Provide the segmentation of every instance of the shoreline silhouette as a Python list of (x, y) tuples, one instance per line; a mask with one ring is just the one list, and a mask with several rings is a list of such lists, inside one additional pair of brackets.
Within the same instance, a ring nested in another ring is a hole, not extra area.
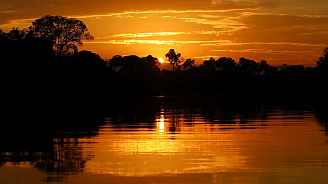
[(82, 40), (94, 38), (89, 32), (85, 24), (77, 19), (48, 15), (34, 21), (31, 27), (20, 30), (15, 28), (8, 32), (0, 31), (1, 69), (1, 81), (3, 85), (2, 99), (7, 102), (9, 108), (14, 103), (25, 104), (39, 102), (41, 106), (48, 104), (85, 104), (118, 98), (162, 96), (210, 96), (237, 97), (242, 99), (265, 98), (283, 99), (294, 98), (301, 100), (308, 99), (320, 100), (325, 99), (327, 91), (325, 85), (328, 77), (328, 49), (325, 49), (323, 54), (319, 59), (316, 67), (305, 67), (301, 65), (284, 65), (280, 67), (272, 66), (265, 60), (259, 62), (241, 57), (238, 62), (229, 57), (213, 58), (206, 60), (199, 66), (195, 66), (195, 60), (191, 59), (181, 60), (182, 54), (172, 49), (165, 55), (172, 66), (172, 70), (161, 69), (159, 60), (151, 55), (144, 57), (134, 56), (123, 56), (117, 55), (106, 61), (97, 54), (90, 51), (78, 51), (78, 46), (83, 45)]

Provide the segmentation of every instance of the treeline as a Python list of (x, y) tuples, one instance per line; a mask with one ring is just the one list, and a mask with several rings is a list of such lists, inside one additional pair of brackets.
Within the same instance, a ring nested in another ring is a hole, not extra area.
[[(57, 16), (46, 16), (36, 20), (30, 28), (22, 30), (14, 29), (8, 32), (0, 31), (1, 71), (1, 78), (3, 86), (3, 96), (6, 100), (10, 99), (15, 102), (39, 100), (44, 98), (44, 102), (64, 102), (85, 103), (89, 101), (99, 101), (119, 97), (167, 95), (216, 95), (251, 96), (265, 96), (286, 97), (290, 96), (309, 97), (320, 97), (325, 95), (325, 87), (328, 62), (328, 50), (327, 48), (315, 67), (307, 68), (301, 65), (284, 65), (280, 67), (272, 66), (265, 61), (258, 62), (241, 57), (238, 62), (229, 57), (211, 58), (196, 66), (194, 59), (181, 60), (181, 54), (177, 53), (172, 49), (165, 55), (172, 66), (172, 70), (161, 70), (159, 60), (151, 56), (143, 57), (133, 56), (123, 56), (117, 55), (107, 61), (103, 60), (100, 56), (89, 51), (78, 51), (77, 47), (82, 44), (82, 38), (92, 39), (84, 24), (78, 20)], [(52, 23), (60, 21), (60, 25)]]

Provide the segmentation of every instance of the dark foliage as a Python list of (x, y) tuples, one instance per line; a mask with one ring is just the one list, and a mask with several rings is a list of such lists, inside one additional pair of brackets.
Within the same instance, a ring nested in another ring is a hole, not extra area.
[(328, 72), (328, 48), (325, 48), (322, 55), (319, 59), (317, 63), (317, 66), (322, 74), (323, 75), (327, 74)]
[(254, 96), (259, 97), (268, 96), (279, 98), (287, 98), (291, 96), (305, 98), (311, 97), (318, 98), (324, 97), (325, 91), (322, 84), (326, 81), (328, 51), (325, 49), (323, 56), (319, 59), (317, 67), (309, 68), (299, 65), (284, 65), (280, 67), (271, 66), (265, 61), (257, 62), (253, 60), (242, 58), (237, 62), (231, 58), (223, 57), (217, 59), (213, 58), (206, 60), (199, 66), (195, 66), (195, 61), (189, 58), (182, 64), (181, 55), (171, 48), (166, 55), (172, 66), (172, 71), (160, 70), (158, 59), (151, 56), (141, 58), (137, 56), (123, 56), (117, 55), (108, 61), (104, 61), (100, 56), (89, 51), (77, 51), (70, 55), (58, 54), (58, 49), (53, 46), (62, 35), (67, 36), (70, 32), (58, 34), (54, 32), (45, 32), (47, 26), (51, 26), (58, 21), (67, 26), (72, 24), (74, 29), (78, 29), (78, 38), (74, 38), (72, 45), (80, 44), (83, 36), (89, 35), (85, 25), (79, 20), (56, 16), (47, 16), (35, 21), (32, 28), (24, 30), (14, 29), (8, 32), (0, 31), (1, 71), (4, 93), (3, 97), (10, 105), (12, 101), (19, 103), (27, 104), (40, 101), (40, 105), (49, 104), (86, 104), (96, 102), (102, 102), (119, 97), (166, 95), (228, 95), (249, 97)]
[(48, 40), (52, 42), (55, 55), (69, 55), (73, 54), (77, 52), (77, 47), (82, 45), (82, 39), (93, 39), (92, 35), (88, 31), (86, 25), (82, 21), (73, 18), (69, 18), (61, 16), (53, 16), (47, 15), (34, 21), (29, 29), (30, 33), (37, 38), (43, 38)]
[(174, 71), (176, 70), (180, 70), (180, 65), (181, 61), (180, 59), (181, 55), (180, 53), (176, 53), (174, 49), (170, 49), (168, 53), (165, 55), (168, 59), (168, 60), (172, 66), (172, 70)]

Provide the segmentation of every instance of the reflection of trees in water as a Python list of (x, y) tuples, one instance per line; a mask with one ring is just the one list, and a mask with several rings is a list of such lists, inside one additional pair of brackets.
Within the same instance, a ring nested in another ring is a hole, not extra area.
[[(112, 109), (108, 111), (107, 117), (111, 126), (115, 132), (124, 129), (131, 131), (137, 131), (141, 128), (147, 129), (151, 131), (155, 129), (157, 124), (161, 121), (165, 123), (165, 132), (172, 134), (179, 133), (183, 127), (193, 127), (200, 123), (205, 123), (209, 125), (213, 131), (218, 129), (222, 130), (239, 129), (245, 129), (266, 128), (268, 120), (274, 116), (296, 115), (302, 118), (308, 112), (313, 112), (314, 108), (314, 104), (307, 102), (291, 100), (292, 101), (285, 100), (257, 101), (248, 100), (240, 101), (239, 99), (214, 97), (195, 97), (170, 97), (166, 98), (162, 98), (142, 99), (124, 102), (119, 104), (118, 106), (114, 105)], [(318, 119), (320, 123), (328, 133), (328, 120), (327, 113), (321, 111), (318, 115)]]
[[(240, 104), (233, 101), (223, 101), (219, 99), (206, 98), (202, 99), (201, 98), (181, 99), (175, 97), (171, 98), (159, 98), (142, 101), (137, 100), (132, 103), (122, 103), (120, 106), (112, 108), (107, 115), (111, 126), (115, 130), (120, 131), (120, 128), (127, 128), (130, 130), (137, 130), (137, 128), (147, 128), (150, 130), (156, 129), (156, 122), (165, 121), (165, 127), (167, 128), (167, 132), (172, 134), (181, 132), (181, 124), (185, 127), (191, 127), (198, 123), (208, 123), (213, 125), (220, 124), (225, 125), (246, 124), (254, 122), (263, 122), (264, 126), (268, 116), (268, 108), (262, 105), (252, 103), (250, 104)], [(230, 127), (232, 128), (238, 128), (237, 127)]]
[(42, 146), (40, 143), (37, 147), (33, 147), (15, 150), (1, 150), (0, 155), (0, 166), (8, 164), (19, 165), (22, 163), (30, 163), (34, 167), (46, 173), (46, 177), (45, 179), (47, 182), (56, 181), (56, 182), (64, 180), (66, 175), (74, 174), (82, 172), (85, 166), (86, 162), (92, 158), (92, 155), (84, 155), (82, 148), (78, 141), (78, 138), (65, 138), (61, 137), (59, 138), (55, 138), (51, 140), (47, 143), (44, 142)]
[(84, 155), (81, 147), (78, 142), (78, 138), (69, 139), (71, 138), (55, 138), (52, 151), (48, 152), (42, 157), (37, 158), (36, 160), (32, 161), (32, 165), (37, 168), (47, 173), (46, 182), (55, 181), (63, 181), (65, 175), (69, 174), (73, 174), (83, 172), (86, 162), (91, 159), (91, 155)]
[(328, 134), (328, 114), (326, 109), (322, 107), (321, 107), (317, 109), (317, 114), (316, 112), (317, 118), (317, 119), (319, 123), (324, 129), (324, 130), (326, 133), (327, 136)]
[[(252, 103), (246, 105), (234, 102), (215, 99), (195, 99), (158, 98), (145, 100), (145, 99), (129, 101), (122, 103), (112, 105), (108, 108), (107, 113), (104, 119), (108, 121), (113, 129), (119, 131), (126, 128), (133, 131), (139, 128), (154, 130), (160, 121), (164, 122), (167, 133), (174, 134), (180, 132), (182, 127), (193, 127), (200, 123), (204, 123), (208, 124), (211, 130), (221, 129), (258, 128), (262, 125), (266, 127), (266, 121), (272, 114), (272, 109), (279, 109), (279, 113), (283, 114), (291, 111), (301, 113), (305, 111), (304, 107), (300, 105), (288, 107), (281, 106), (275, 107), (268, 105)], [(79, 142), (79, 138), (84, 137), (90, 137), (98, 135), (99, 129), (104, 122), (94, 118), (93, 116), (89, 116), (74, 114), (73, 118), (63, 117), (64, 121), (59, 124), (53, 122), (41, 128), (49, 127), (41, 132), (30, 126), (24, 126), (19, 124), (12, 127), (6, 127), (6, 131), (1, 130), (0, 139), (0, 166), (9, 163), (13, 164), (28, 163), (47, 174), (46, 181), (63, 181), (67, 175), (83, 172), (86, 162), (92, 158), (92, 155), (85, 155)], [(319, 122), (325, 129), (328, 135), (328, 114), (323, 110), (318, 110), (317, 117)], [(252, 126), (254, 122), (263, 122), (260, 125)], [(223, 126), (214, 126), (216, 125), (225, 125)], [(20, 127), (19, 130), (14, 127)], [(62, 120), (57, 118), (56, 121)]]
[(133, 99), (135, 100), (126, 101), (113, 105), (109, 108), (107, 112), (106, 117), (110, 122), (112, 127), (114, 127), (119, 130), (118, 128), (129, 128), (131, 129), (136, 128), (136, 124), (141, 127), (146, 128), (152, 129), (156, 127), (156, 120), (157, 116), (160, 111), (161, 107), (161, 103), (159, 101), (147, 99)]
[(87, 153), (83, 150), (79, 141), (80, 138), (96, 136), (99, 131), (99, 127), (103, 124), (103, 120), (98, 120), (99, 117), (92, 114), (74, 113), (72, 111), (70, 115), (61, 116), (57, 115), (55, 120), (46, 122), (42, 121), (43, 125), (33, 124), (24, 125), (19, 123), (14, 126), (6, 126), (6, 131), (3, 131), (0, 137), (0, 167), (7, 164), (14, 165), (18, 165), (27, 163), (47, 174), (45, 179), (48, 183), (53, 181), (58, 182), (65, 180), (65, 176), (78, 173), (83, 172), (86, 162), (92, 158), (92, 153)]
[(83, 150), (78, 142), (78, 138), (70, 139), (72, 138), (55, 138), (47, 143), (39, 144), (35, 147), (25, 147), (21, 149), (11, 150), (8, 148), (7, 150), (1, 149), (0, 156), (0, 166), (8, 164), (15, 165), (19, 165), (22, 163), (30, 163), (34, 167), (46, 173), (47, 173), (46, 178), (47, 182), (52, 181), (63, 181), (65, 175), (69, 174), (73, 174), (77, 173), (82, 172), (86, 162), (91, 159), (92, 155), (83, 155)]
[(210, 107), (208, 108), (202, 109), (201, 113), (204, 118), (205, 121), (212, 124), (235, 124), (236, 122), (237, 113), (236, 109), (227, 109)]
[(162, 113), (166, 114), (165, 115), (165, 121), (168, 125), (167, 124), (168, 129), (168, 133), (173, 134), (177, 133), (181, 131), (181, 124), (184, 123), (185, 123), (185, 117), (186, 113), (182, 110), (184, 109), (180, 109), (176, 108), (178, 109), (173, 109), (166, 111), (164, 109)]
[[(213, 131), (219, 128), (223, 130), (236, 129), (246, 129), (263, 128), (267, 127), (268, 119), (272, 116), (294, 114), (301, 117), (305, 115), (306, 112), (313, 111), (313, 105), (297, 101), (259, 102), (250, 100), (241, 102), (237, 99), (211, 98), (183, 98), (174, 97), (170, 98), (159, 98), (144, 100), (122, 103), (118, 106), (115, 106), (107, 115), (111, 127), (120, 132), (121, 128), (126, 128), (130, 131), (135, 131), (139, 128), (145, 128), (150, 130), (150, 131), (156, 128), (156, 122), (165, 121), (166, 132), (172, 134), (179, 133), (182, 127), (193, 127), (200, 123), (205, 123), (211, 126)], [(322, 113), (319, 118), (326, 122), (328, 118)], [(327, 123), (320, 123), (325, 127), (327, 128)]]

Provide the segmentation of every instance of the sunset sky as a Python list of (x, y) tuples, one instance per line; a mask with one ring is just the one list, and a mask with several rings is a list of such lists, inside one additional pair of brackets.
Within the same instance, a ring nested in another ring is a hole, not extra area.
[(84, 21), (96, 39), (86, 42), (81, 49), (91, 50), (101, 55), (104, 59), (108, 59), (117, 54), (124, 55), (129, 55), (133, 54), (143, 56), (150, 54), (156, 57), (163, 57), (171, 47), (182, 53), (183, 59), (192, 58), (199, 60), (214, 57), (228, 56), (234, 58), (245, 57), (256, 60), (266, 60), (271, 64), (277, 65), (282, 63), (313, 65), (321, 54), (324, 47), (328, 47), (328, 0), (322, 0), (196, 0), (109, 0), (20, 0), (0, 0), (0, 28), (6, 30), (15, 27), (23, 28), (31, 24), (34, 19), (47, 15), (60, 15), (79, 18)]

